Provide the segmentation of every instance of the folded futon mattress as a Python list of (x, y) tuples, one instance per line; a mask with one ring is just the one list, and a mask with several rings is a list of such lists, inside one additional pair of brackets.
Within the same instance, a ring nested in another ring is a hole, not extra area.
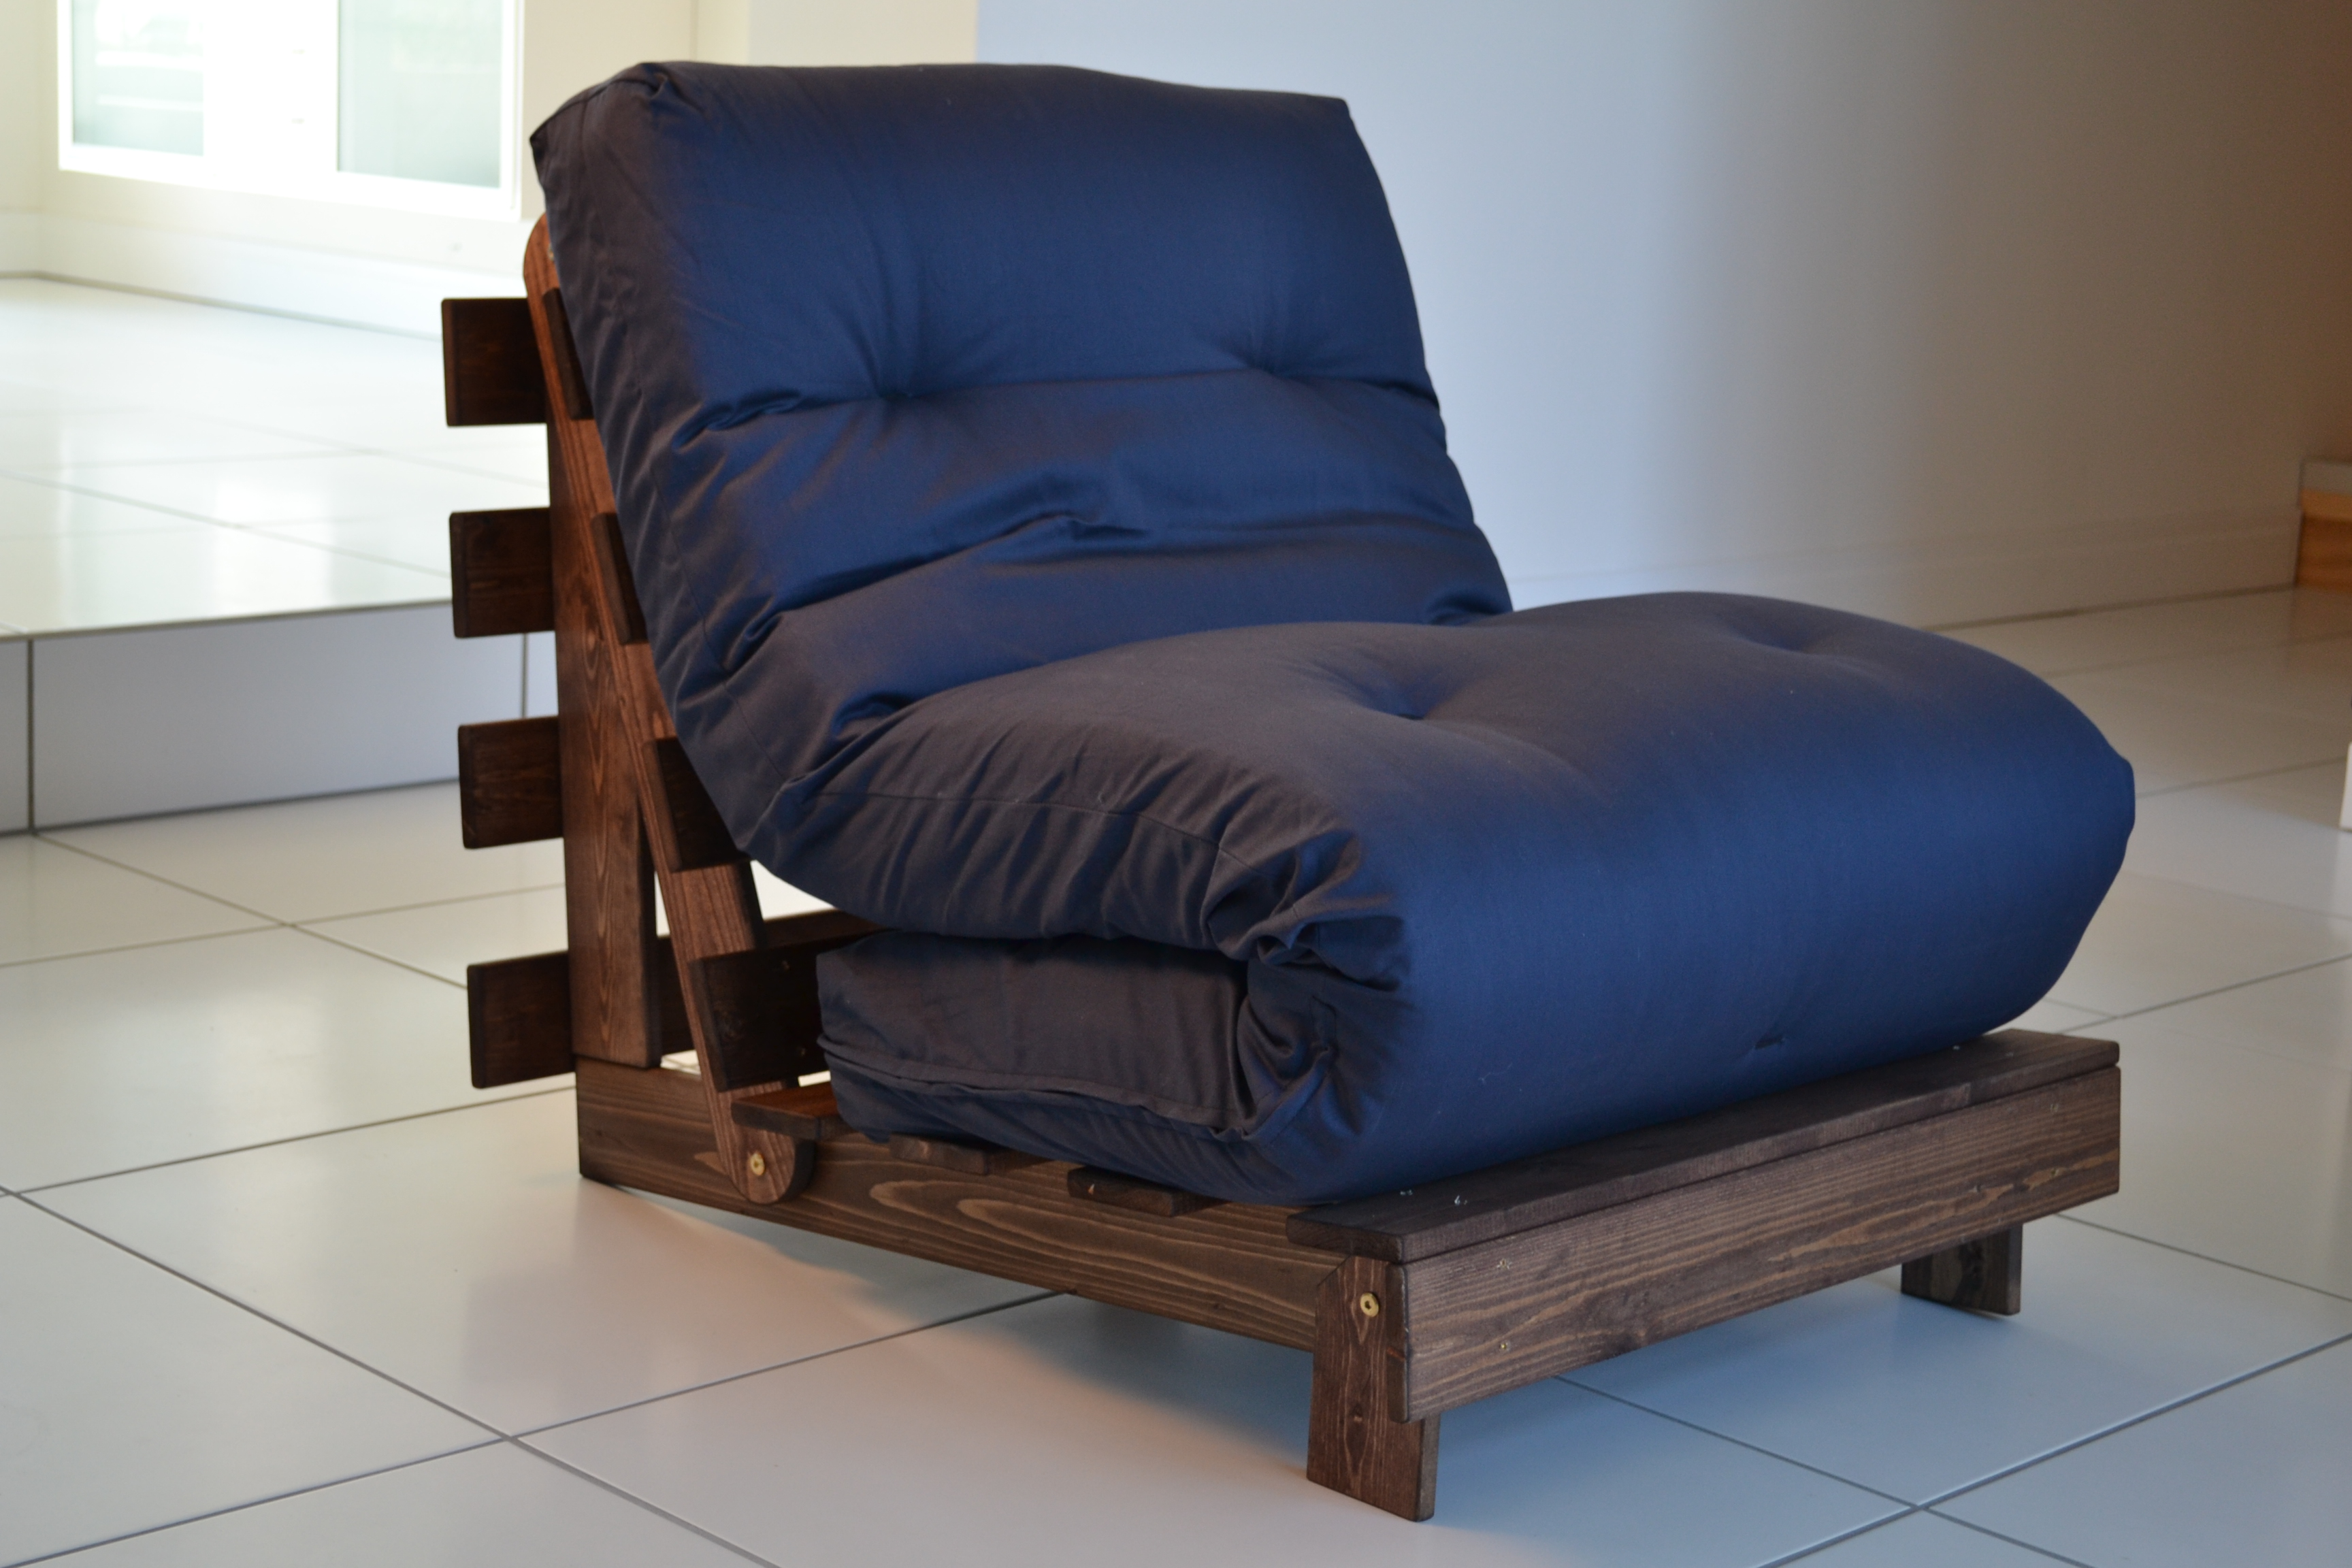
[(971, 1136), (1230, 1199), (1303, 1204), (1401, 1186), (1965, 1040), (2019, 1015), (2053, 984), (2117, 868), (2133, 815), (2129, 771), (2077, 710), (2034, 677), (1961, 643), (1822, 608), (1704, 594), (1619, 598), (1515, 612), (1447, 451), (1402, 251), (1347, 107), (1329, 99), (1192, 89), (1045, 67), (796, 69), (639, 66), (572, 100), (534, 135), (551, 243), (661, 685), (688, 753), (740, 846), (790, 882), (890, 928), (820, 961), (824, 1042), (843, 1113), (859, 1130)]

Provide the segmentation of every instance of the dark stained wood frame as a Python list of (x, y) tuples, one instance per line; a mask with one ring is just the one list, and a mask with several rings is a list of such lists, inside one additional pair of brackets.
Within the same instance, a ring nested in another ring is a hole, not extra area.
[[(450, 410), (542, 410), (550, 421), (551, 510), (537, 538), (493, 539), (496, 514), (470, 514), (457, 537), (479, 570), (457, 574), (461, 636), (473, 591), (497, 599), (469, 620), (509, 631), (542, 614), (556, 632), (560, 718), (552, 731), (515, 730), (471, 741), (467, 842), (504, 842), (561, 824), (568, 877), (569, 952), (472, 970), (478, 1083), (575, 1070), (583, 1174), (1313, 1352), (1307, 1470), (1310, 1479), (1412, 1520), (1433, 1511), (1440, 1415), (1450, 1408), (1791, 1297), (1900, 1264), (1906, 1294), (1984, 1312), (2018, 1311), (2022, 1225), (2117, 1190), (2120, 1083), (2114, 1045), (2020, 1031), (1394, 1194), (1310, 1210), (1214, 1201), (1118, 1174), (943, 1139), (864, 1140), (841, 1122), (828, 1088), (797, 1082), (823, 1068), (811, 960), (875, 927), (840, 912), (761, 921), (750, 876), (674, 737), (619, 548), (604, 455), (572, 349), (542, 222), (525, 263), (531, 353), (518, 346), (520, 310), (450, 307), (471, 336), (450, 357)], [(552, 590), (535, 598), (513, 570), (539, 550)], [(673, 935), (656, 942), (650, 900), (658, 882)], [(493, 383), (515, 363), (536, 363), (531, 388)]]

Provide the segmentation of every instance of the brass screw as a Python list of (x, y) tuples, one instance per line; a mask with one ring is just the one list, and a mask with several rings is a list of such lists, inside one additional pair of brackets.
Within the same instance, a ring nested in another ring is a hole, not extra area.
[(1502, 1352), (1507, 1352), (1511, 1349), (1510, 1342), (1507, 1341), (1501, 1341), (1498, 1348)]
[(1377, 1317), (1381, 1310), (1381, 1304), (1377, 1296), (1369, 1291), (1360, 1296), (1358, 1306), (1360, 1312), (1367, 1317)]
[(755, 1149), (749, 1156), (748, 1166), (751, 1175), (756, 1178), (763, 1176), (766, 1173), (767, 1163), (762, 1153)]

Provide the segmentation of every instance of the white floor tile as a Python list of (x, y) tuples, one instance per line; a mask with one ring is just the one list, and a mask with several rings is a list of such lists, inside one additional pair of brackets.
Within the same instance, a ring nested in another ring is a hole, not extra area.
[(2091, 1027), (2107, 1016), (2086, 1008), (2044, 1000), (2003, 1026), (2053, 1033), (2061, 1033), (2074, 1030), (2095, 1033)]
[(446, 601), (449, 593), (446, 574), (394, 565), (235, 529), (190, 521), (187, 525), (144, 532), (0, 537), (0, 621), (39, 634), (295, 614), (321, 610)]
[(1944, 1511), (2032, 1542), (2098, 1568), (2262, 1564), (2263, 1568), (2341, 1568), (2352, 1552), (2352, 1344), (2279, 1368), (1953, 1500)]
[(2352, 733), (2352, 638), (2337, 638), (2139, 663), (2105, 672), (2103, 681), (2199, 701), (2221, 703), (2295, 715), (2323, 723), (2336, 722)]
[[(2011, 1320), (1968, 1313), (1901, 1297), (1892, 1270), (1578, 1371), (1572, 1380), (1910, 1501), (1924, 1502), (2225, 1380), (2352, 1331), (2352, 1303), (2057, 1218), (2027, 1228), (2023, 1312)], [(2126, 1185), (2138, 1179), (2126, 1149)]]
[(2136, 786), (2142, 794), (2332, 761), (2342, 754), (2352, 731), (2352, 713), (2319, 718), (2146, 689), (2108, 672), (2056, 677), (2051, 684), (2082, 709), (2135, 768)]
[(281, 1139), (482, 1101), (468, 1081), (465, 994), (456, 987), (293, 931), (273, 930), (3, 967), (0, 973), (0, 1185), (20, 1190)]
[(74, 1556), (70, 1568), (740, 1568), (743, 1557), (512, 1444), (496, 1444), (131, 1538)]
[(190, 519), (107, 498), (84, 494), (16, 476), (0, 474), (0, 537), (30, 536), (79, 536), (107, 533), (137, 533), (199, 526)]
[(1932, 1514), (1912, 1513), (1799, 1560), (1808, 1568), (2050, 1568), (2056, 1560), (2037, 1551), (2018, 1545)]
[(2118, 878), (2071, 963), (2051, 992), (2051, 1000), (2107, 1015), (2131, 1013), (2352, 953), (2352, 921), (2127, 871)]
[(261, 927), (268, 923), (247, 912), (29, 836), (0, 837), (0, 966), (27, 961)]
[(60, 830), (57, 840), (279, 920), (303, 921), (557, 885), (563, 879), (560, 840), (468, 851), (462, 845), (456, 785), (435, 784)]
[(0, 1203), (0, 1561), (15, 1562), (441, 1453), (482, 1440), (480, 1427), (15, 1199)]
[(2336, 825), (2343, 797), (2344, 766), (2341, 762), (2233, 784), (2184, 790), (2144, 799), (2126, 864), (2131, 870), (2184, 883), (2352, 918), (2352, 837)]
[[(1998, 654), (2044, 677), (2101, 669), (2142, 661), (2284, 644), (2296, 636), (2298, 602), (2315, 597), (2311, 591), (2275, 590), (2213, 598), (2036, 618), (1955, 630), (1944, 634)], [(2308, 623), (2326, 614), (2326, 605), (2305, 611)], [(2352, 630), (2352, 615), (2345, 616), (2344, 629)]]
[(564, 889), (557, 887), (315, 922), (304, 929), (463, 985), (467, 965), (562, 950), (568, 945)]
[(2075, 1211), (2087, 1221), (2352, 1298), (2352, 1072), (2260, 1050), (2241, 1050), (2176, 1025), (2168, 1010), (2100, 1025), (2098, 1032), (2122, 1042), (2124, 1086), (2123, 1191)]
[(889, 1554), (907, 1562), (951, 1557), (1038, 1564), (1265, 1563), (1318, 1564), (1575, 1563), (1656, 1568), (1767, 1562), (1891, 1512), (1885, 1500), (1553, 1381), (1447, 1415), (1435, 1521), (1414, 1526), (1307, 1483), (1303, 1474), (1308, 1358), (1302, 1353), (1062, 1297), (543, 1433), (532, 1443), (774, 1562), (836, 1561), (868, 1552), (886, 1516)]
[(409, 513), (393, 518), (331, 521), (320, 522), (257, 525), (254, 531), (264, 535), (418, 569), (446, 574), (450, 565), (448, 512), (465, 508), (452, 508), (442, 510)]
[(41, 1198), (62, 1213), (508, 1432), (526, 1430), (1035, 1296), (1034, 1288), (688, 1205), (667, 1205), (580, 1179), (572, 1097), (557, 1093), (62, 1188)]
[(33, 471), (62, 469), (79, 465), (253, 458), (318, 454), (330, 449), (319, 442), (235, 425), (184, 412), (142, 407), (136, 412), (55, 410), (0, 412), (0, 468)]
[(55, 469), (57, 478), (81, 489), (230, 524), (275, 525), (546, 504), (545, 480), (532, 484), (370, 453), (341, 453), (261, 460), (97, 465)]
[(2196, 1037), (2217, 1046), (2275, 1056), (2352, 1073), (2352, 960), (2340, 960), (2155, 1011), (2133, 1020), (2146, 1031)]

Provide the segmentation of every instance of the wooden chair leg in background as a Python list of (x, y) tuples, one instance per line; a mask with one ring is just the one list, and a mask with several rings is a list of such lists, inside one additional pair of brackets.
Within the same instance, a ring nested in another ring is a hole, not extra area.
[(1325, 1280), (1318, 1294), (1307, 1472), (1309, 1479), (1411, 1521), (1427, 1520), (1433, 1513), (1440, 1418), (1435, 1415), (1418, 1421), (1400, 1421), (1391, 1417), (1391, 1343), (1399, 1315), (1398, 1268), (1377, 1259), (1352, 1255)]
[(1902, 1268), (1901, 1288), (1904, 1294), (1957, 1308), (2002, 1315), (2015, 1315), (2021, 1310), (2022, 1226), (2013, 1226), (1906, 1263)]

